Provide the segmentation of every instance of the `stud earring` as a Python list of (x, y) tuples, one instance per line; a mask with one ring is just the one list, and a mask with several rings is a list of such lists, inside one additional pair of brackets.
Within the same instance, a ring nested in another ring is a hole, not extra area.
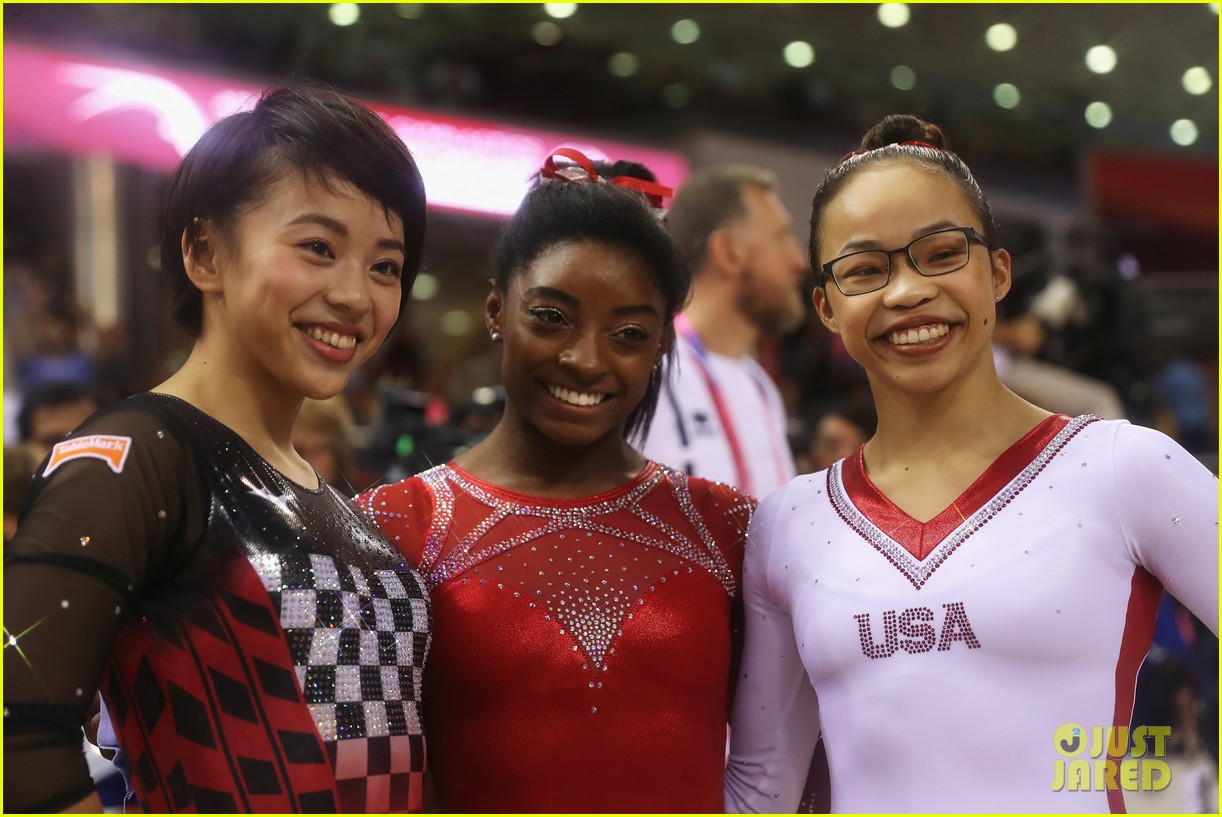
[(1002, 296), (999, 294), (995, 294), (995, 299), (994, 297), (995, 302), (999, 302), (1000, 301)]
[(493, 343), (497, 343), (501, 342), (502, 336), (500, 332), (494, 329), (490, 331), (490, 337)]

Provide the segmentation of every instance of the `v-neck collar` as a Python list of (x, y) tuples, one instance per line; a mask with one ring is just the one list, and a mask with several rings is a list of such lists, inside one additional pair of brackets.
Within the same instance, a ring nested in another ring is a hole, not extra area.
[(1028, 485), (1064, 445), (1084, 427), (1100, 418), (1088, 415), (1072, 419), (1064, 415), (1054, 415), (1041, 422), (1004, 452), (949, 506), (927, 522), (919, 522), (890, 501), (866, 475), (862, 450), (828, 469), (828, 495), (841, 518), (880, 552), (919, 589), (925, 581), (952, 552)]

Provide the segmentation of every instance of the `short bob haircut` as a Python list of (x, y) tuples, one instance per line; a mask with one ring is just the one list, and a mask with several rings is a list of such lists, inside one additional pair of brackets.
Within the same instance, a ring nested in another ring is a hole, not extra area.
[(402, 278), (401, 312), (421, 263), (426, 205), (422, 178), (410, 152), (388, 125), (368, 108), (348, 100), (331, 89), (274, 87), (265, 91), (253, 109), (228, 116), (211, 127), (187, 153), (171, 180), (160, 226), (162, 267), (169, 283), (174, 319), (196, 337), (202, 328), (202, 295), (186, 276), (181, 247), (184, 232), (191, 243), (198, 239), (202, 221), (207, 219), (231, 236), (239, 218), (259, 205), (275, 182), (297, 171), (325, 185), (329, 174), (350, 183), (402, 220), (406, 252)]
[[(625, 419), (625, 438), (644, 437), (655, 412), (661, 385), (669, 370), (674, 340), (673, 319), (688, 297), (691, 276), (665, 228), (642, 194), (613, 184), (549, 180), (540, 182), (527, 195), (501, 237), (493, 256), (492, 279), (505, 292), (511, 280), (554, 246), (590, 240), (633, 253), (644, 262), (662, 296), (665, 357), (662, 364), (654, 369), (642, 400)], [(595, 165), (603, 178), (627, 175), (646, 177), (647, 171), (631, 163), (618, 162), (610, 167)]]

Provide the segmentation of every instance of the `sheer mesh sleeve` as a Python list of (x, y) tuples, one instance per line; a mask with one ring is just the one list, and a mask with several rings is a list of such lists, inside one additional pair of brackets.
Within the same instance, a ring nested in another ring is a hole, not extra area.
[(5, 811), (63, 809), (93, 790), (80, 746), (80, 729), (122, 617), (152, 588), (173, 578), (205, 527), (207, 505), (189, 450), (172, 432), (172, 425), (159, 415), (126, 406), (97, 414), (54, 450), (37, 472), (15, 538), (6, 545), (4, 581), (4, 711)]

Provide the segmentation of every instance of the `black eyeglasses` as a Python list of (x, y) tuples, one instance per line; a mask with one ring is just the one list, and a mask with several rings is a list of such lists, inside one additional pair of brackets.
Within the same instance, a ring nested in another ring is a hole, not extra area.
[(889, 283), (893, 268), (890, 259), (901, 252), (906, 255), (918, 274), (929, 277), (946, 274), (964, 268), (969, 263), (971, 240), (987, 246), (986, 238), (973, 227), (954, 227), (941, 230), (919, 237), (903, 247), (891, 250), (867, 250), (850, 253), (831, 260), (822, 267), (823, 274), (822, 285), (830, 277), (845, 296), (864, 294), (882, 289)]

